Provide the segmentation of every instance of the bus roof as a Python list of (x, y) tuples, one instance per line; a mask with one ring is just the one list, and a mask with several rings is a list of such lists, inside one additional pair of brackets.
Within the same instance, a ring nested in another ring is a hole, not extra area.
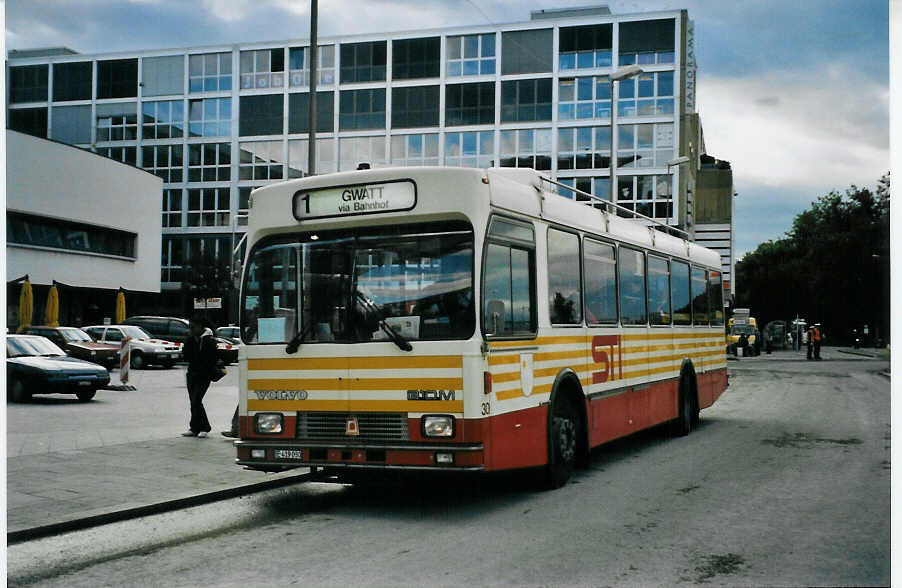
[[(626, 218), (559, 195), (554, 186), (535, 170), (520, 168), (393, 167), (335, 173), (298, 179), (269, 185), (253, 191), (251, 198), (248, 237), (253, 242), (265, 234), (296, 230), (301, 226), (320, 229), (397, 223), (400, 216), (406, 221), (467, 217), (477, 230), (483, 230), (492, 210), (528, 217), (627, 243), (696, 262), (719, 271), (721, 259), (717, 253), (694, 243), (653, 228), (644, 221)], [(379, 184), (410, 179), (416, 187), (416, 203), (412, 210), (298, 221), (295, 217), (292, 208), (293, 195), (328, 188)], [(429, 185), (429, 194), (423, 190)]]

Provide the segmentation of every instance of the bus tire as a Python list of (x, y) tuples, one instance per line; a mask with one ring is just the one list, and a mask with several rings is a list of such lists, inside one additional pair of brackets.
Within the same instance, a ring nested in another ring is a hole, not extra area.
[(567, 483), (573, 471), (577, 456), (579, 433), (579, 420), (577, 412), (568, 398), (564, 397), (557, 399), (552, 408), (551, 424), (549, 432), (549, 463), (546, 469), (546, 488), (551, 489), (560, 488)]
[(694, 404), (692, 400), (692, 386), (688, 374), (684, 373), (680, 380), (678, 391), (679, 415), (677, 419), (671, 423), (671, 436), (680, 437), (688, 435), (692, 430)]

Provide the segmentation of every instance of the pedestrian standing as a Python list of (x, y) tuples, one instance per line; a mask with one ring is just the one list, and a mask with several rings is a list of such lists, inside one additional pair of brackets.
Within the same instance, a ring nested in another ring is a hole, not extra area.
[(814, 359), (817, 360), (821, 360), (820, 352), (822, 335), (820, 329), (820, 323), (815, 323), (812, 332), (813, 343)]
[(190, 408), (190, 416), (189, 429), (182, 436), (195, 436), (204, 438), (211, 429), (203, 404), (203, 398), (208, 389), (217, 366), (216, 345), (212, 331), (206, 327), (204, 317), (196, 316), (189, 321), (189, 332), (183, 348), (184, 357), (188, 364), (186, 379)]
[(811, 326), (806, 332), (807, 359), (808, 360), (813, 360), (813, 334), (814, 326)]

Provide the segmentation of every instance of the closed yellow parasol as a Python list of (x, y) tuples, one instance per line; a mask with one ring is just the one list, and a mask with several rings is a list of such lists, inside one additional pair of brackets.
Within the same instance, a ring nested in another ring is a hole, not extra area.
[(16, 333), (22, 333), (26, 327), (31, 325), (33, 310), (33, 294), (31, 285), (27, 275), (21, 287), (19, 306), (19, 326)]
[(126, 315), (126, 305), (125, 300), (124, 291), (120, 289), (117, 295), (116, 301), (115, 316), (115, 323), (120, 324), (125, 321)]
[(55, 282), (50, 289), (48, 295), (45, 310), (45, 324), (52, 327), (59, 327), (59, 294)]

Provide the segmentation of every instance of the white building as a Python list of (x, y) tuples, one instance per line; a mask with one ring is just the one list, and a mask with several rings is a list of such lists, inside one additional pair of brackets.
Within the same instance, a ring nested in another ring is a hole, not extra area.
[[(73, 322), (79, 317), (85, 320), (112, 316), (116, 292), (122, 287), (136, 303), (143, 294), (160, 293), (161, 201), (163, 180), (145, 171), (72, 146), (7, 130), (7, 229), (6, 262), (8, 283), (27, 274), (35, 290), (35, 320), (42, 320), (46, 291), (53, 282), (60, 282), (61, 322)], [(18, 283), (8, 285), (8, 324), (17, 325)]]

